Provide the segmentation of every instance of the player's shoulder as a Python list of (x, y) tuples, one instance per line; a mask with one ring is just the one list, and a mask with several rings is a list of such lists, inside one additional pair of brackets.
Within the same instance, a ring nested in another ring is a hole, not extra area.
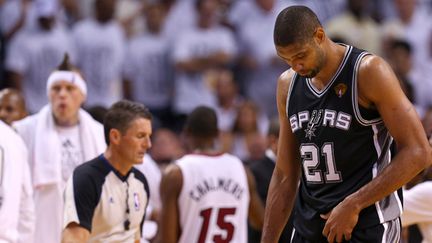
[(292, 69), (288, 69), (280, 75), (278, 79), (277, 90), (277, 97), (278, 107), (285, 107), (286, 102), (291, 84), (294, 81), (295, 73)]
[(371, 54), (369, 55), (365, 55), (360, 62), (358, 70), (358, 81), (360, 85), (365, 85), (368, 87), (384, 88), (392, 83), (398, 82), (396, 77), (393, 72), (389, 64), (382, 57), (375, 55)]
[(372, 54), (369, 53), (368, 55), (364, 55), (364, 56), (361, 61), (359, 66), (360, 70), (361, 71), (368, 70), (372, 70), (380, 67), (383, 65), (387, 65), (387, 62), (382, 57)]
[(290, 85), (293, 80), (294, 75), (295, 77), (295, 72), (290, 68), (281, 74), (278, 79), (278, 87), (279, 91), (281, 89), (284, 91), (288, 91)]
[(359, 75), (360, 79), (359, 81), (362, 82), (366, 82), (371, 79), (371, 82), (375, 82), (374, 78), (375, 79), (381, 80), (383, 75), (387, 75), (390, 73), (392, 73), (390, 65), (381, 57), (376, 55), (370, 54), (369, 55), (365, 55), (360, 62), (358, 70)]
[(193, 164), (198, 163), (204, 158), (202, 157), (207, 157), (207, 155), (200, 154), (196, 153), (189, 153), (184, 155), (180, 158), (175, 161), (176, 164), (178, 165)]
[(160, 186), (162, 194), (171, 195), (178, 195), (182, 189), (183, 185), (183, 174), (181, 168), (175, 163), (171, 163), (171, 164), (167, 166), (163, 172)]
[(237, 156), (233, 154), (229, 153), (223, 153), (221, 156), (221, 160), (227, 161), (227, 163), (237, 163), (243, 165), (243, 163), (241, 159)]

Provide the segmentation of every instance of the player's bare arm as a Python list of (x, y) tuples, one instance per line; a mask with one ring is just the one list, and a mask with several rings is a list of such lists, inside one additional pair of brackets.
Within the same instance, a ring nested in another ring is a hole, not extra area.
[(88, 230), (76, 223), (70, 223), (64, 230), (62, 234), (62, 243), (84, 243), (88, 241), (90, 234)]
[(388, 195), (401, 187), (426, 167), (430, 165), (432, 160), (430, 147), (423, 129), (417, 114), (413, 106), (406, 97), (400, 87), (397, 79), (390, 67), (383, 59), (375, 56), (366, 56), (361, 62), (359, 71), (358, 82), (359, 104), (364, 107), (371, 109), (377, 109), (390, 133), (393, 137), (397, 144), (398, 152), (384, 171), (370, 182), (354, 193), (349, 196), (338, 205), (327, 215), (322, 217), (328, 218), (323, 231), (329, 242), (340, 242), (343, 237), (348, 240), (351, 236), (352, 231), (357, 222), (359, 213), (363, 209)]
[(262, 239), (262, 243), (272, 243), (277, 242), (286, 223), (293, 207), (301, 171), (300, 163), (299, 146), (292, 132), (291, 127), (288, 121), (286, 113), (286, 105), (288, 92), (291, 80), (294, 72), (290, 70), (282, 74), (278, 80), (277, 97), (277, 102), (280, 126), (280, 132), (276, 165), (271, 180), (266, 205), (263, 230)]
[(250, 225), (255, 229), (257, 230), (261, 230), (263, 226), (264, 214), (264, 208), (263, 203), (261, 200), (257, 191), (255, 180), (253, 175), (251, 171), (248, 167), (245, 167), (248, 182), (250, 197), (250, 202), (248, 216)]
[(177, 165), (172, 164), (166, 168), (163, 175), (161, 180), (160, 191), (161, 196), (162, 208), (160, 215), (159, 226), (159, 230), (158, 234), (156, 238), (156, 242), (163, 243), (175, 243), (178, 241), (180, 234), (179, 211), (177, 201), (183, 185), (183, 176), (180, 169)]

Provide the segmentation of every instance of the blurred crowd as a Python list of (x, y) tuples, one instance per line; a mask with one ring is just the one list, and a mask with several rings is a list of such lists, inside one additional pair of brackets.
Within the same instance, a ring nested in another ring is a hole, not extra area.
[(263, 158), (274, 141), (269, 139), (268, 132), (277, 115), (276, 102), (276, 86), (279, 75), (289, 67), (276, 54), (273, 42), (273, 26), (278, 12), (289, 5), (307, 5), (318, 15), (328, 35), (335, 41), (353, 45), (385, 58), (392, 67), (408, 97), (415, 106), (429, 137), (432, 133), (432, 0), (189, 0), (0, 0), (0, 34), (1, 40), (0, 79), (0, 118), (8, 124), (40, 111), (48, 102), (47, 93), (47, 78), (68, 52), (71, 63), (79, 69), (87, 85), (87, 95), (82, 107), (96, 120), (102, 122), (104, 113), (111, 104), (123, 98), (141, 102), (149, 108), (154, 117), (153, 124), (152, 147), (148, 155), (162, 168), (185, 153), (182, 143), (181, 131), (186, 117), (193, 109), (200, 105), (212, 107), (217, 111), (220, 134), (219, 146), (223, 151), (232, 153), (249, 165)]
[[(277, 78), (288, 66), (277, 57), (273, 43), (273, 26), (277, 14), (284, 7), (297, 4), (306, 5), (317, 13), (329, 36), (336, 41), (353, 45), (384, 57), (392, 66), (408, 96), (415, 105), (421, 117), (427, 124), (432, 98), (432, 43), (432, 0), (331, 0), (325, 1), (307, 0), (92, 0), (3, 0), (0, 7), (1, 59), (1, 86), (14, 88), (23, 94), (29, 114), (37, 113), (47, 101), (45, 94), (45, 81), (66, 52), (81, 72), (88, 85), (89, 94), (83, 107), (97, 117), (115, 101), (125, 98), (141, 102), (148, 106), (156, 118), (156, 128), (165, 128), (177, 133), (181, 130), (186, 114), (199, 105), (206, 105), (217, 109), (222, 137), (221, 147), (245, 160), (260, 157), (264, 151), (264, 136), (270, 119), (276, 116), (275, 90)], [(425, 124), (429, 135), (432, 125)]]

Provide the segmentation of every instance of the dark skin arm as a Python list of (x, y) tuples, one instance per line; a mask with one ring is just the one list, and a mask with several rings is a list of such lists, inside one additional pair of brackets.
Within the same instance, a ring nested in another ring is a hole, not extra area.
[(183, 184), (183, 176), (180, 169), (177, 165), (172, 164), (168, 166), (163, 174), (160, 187), (161, 200), (162, 204), (160, 215), (159, 226), (158, 234), (156, 238), (156, 242), (163, 243), (175, 243), (178, 241), (180, 234), (179, 209), (177, 204), (177, 200), (181, 191)]
[(365, 208), (380, 200), (404, 185), (425, 168), (431, 164), (432, 159), (430, 147), (418, 116), (413, 106), (406, 97), (401, 89), (397, 79), (388, 64), (381, 58), (374, 56), (366, 56), (360, 65), (358, 80), (359, 100), (360, 105), (368, 108), (375, 107), (379, 112), (386, 126), (396, 142), (398, 147), (398, 152), (389, 165), (377, 177), (354, 193), (348, 196), (341, 202), (330, 212), (321, 216), (327, 220), (323, 232), (329, 242), (341, 242), (343, 238), (349, 241), (353, 229), (357, 222), (360, 211)]
[(252, 227), (257, 230), (261, 230), (263, 226), (264, 214), (264, 207), (262, 202), (257, 191), (255, 180), (252, 173), (249, 168), (245, 167), (248, 183), (250, 196), (249, 215), (248, 213), (249, 222)]
[(279, 115), (280, 129), (280, 133), (276, 165), (270, 182), (265, 211), (264, 223), (261, 243), (277, 243), (284, 228), (291, 213), (298, 187), (297, 188), (301, 172), (301, 165), (298, 144), (293, 134), (286, 115), (286, 103), (289, 86), (292, 78), (293, 72), (290, 70), (281, 75), (278, 81), (277, 96), (277, 103)]
[(88, 230), (76, 223), (71, 223), (63, 230), (62, 235), (62, 243), (84, 243), (88, 241), (90, 234)]

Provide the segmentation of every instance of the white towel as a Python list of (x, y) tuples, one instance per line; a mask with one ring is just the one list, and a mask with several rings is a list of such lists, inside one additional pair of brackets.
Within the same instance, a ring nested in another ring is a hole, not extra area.
[[(62, 181), (61, 170), (61, 144), (60, 139), (56, 130), (53, 115), (50, 106), (46, 104), (37, 115), (36, 121), (33, 160), (33, 184), (35, 187), (49, 184), (58, 183)], [(102, 125), (96, 121), (85, 111), (81, 109), (79, 111), (79, 129), (83, 152), (84, 162), (94, 158), (105, 150), (106, 146), (104, 138)]]

